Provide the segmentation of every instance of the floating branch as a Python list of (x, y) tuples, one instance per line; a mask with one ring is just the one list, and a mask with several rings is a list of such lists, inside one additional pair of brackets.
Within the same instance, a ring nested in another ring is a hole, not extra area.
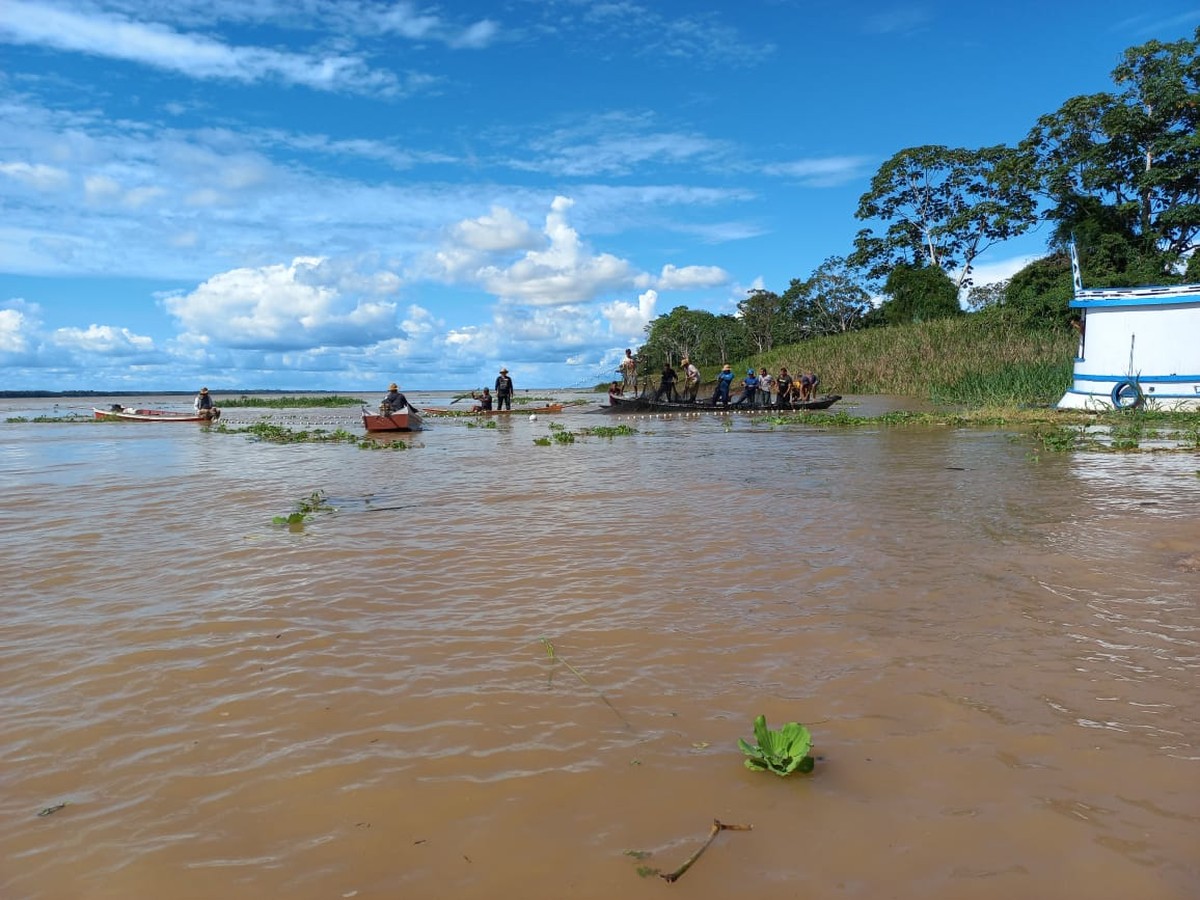
[(726, 830), (748, 831), (753, 829), (753, 825), (731, 824), (725, 824), (714, 818), (707, 840), (678, 868), (672, 872), (660, 875), (668, 884), (676, 881), (690, 868), (713, 841), (719, 832)]
[(553, 645), (548, 638), (542, 637), (540, 639), (546, 649), (548, 657), (553, 661), (561, 662), (586, 686), (595, 691), (602, 701), (607, 705), (629, 730), (633, 730), (632, 726), (610, 701), (605, 694), (589, 682), (581, 672), (567, 660), (557, 654)]

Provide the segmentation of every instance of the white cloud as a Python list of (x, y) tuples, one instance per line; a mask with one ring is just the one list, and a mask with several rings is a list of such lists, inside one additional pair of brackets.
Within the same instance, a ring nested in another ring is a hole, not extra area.
[(545, 249), (528, 251), (522, 259), (505, 268), (486, 266), (479, 270), (475, 277), (485, 288), (499, 297), (533, 305), (560, 305), (589, 300), (606, 290), (616, 289), (631, 282), (635, 273), (629, 263), (610, 254), (589, 255), (576, 232), (568, 223), (566, 214), (574, 202), (560, 195), (554, 199), (543, 229), (549, 244)]
[(189, 294), (166, 297), (162, 302), (167, 311), (177, 318), (191, 339), (210, 345), (269, 350), (301, 350), (317, 347), (365, 345), (397, 335), (395, 303), (359, 299), (343, 295), (336, 284), (342, 277), (327, 279), (322, 272), (323, 259), (297, 258), (291, 264), (235, 269), (212, 277)]
[(0, 352), (7, 353), (25, 353), (29, 350), (28, 322), (25, 316), (19, 309), (0, 309)]
[(154, 341), (149, 337), (138, 335), (126, 328), (92, 324), (85, 329), (71, 327), (58, 329), (53, 332), (52, 339), (56, 345), (84, 353), (101, 354), (108, 356), (136, 356), (154, 350)]
[(318, 90), (394, 94), (400, 85), (392, 73), (369, 68), (363, 60), (349, 55), (289, 53), (263, 47), (235, 47), (201, 35), (180, 33), (161, 24), (139, 22), (121, 15), (92, 12), (86, 14), (27, 0), (5, 0), (4, 15), (0, 19), (0, 36), (12, 42), (47, 47), (134, 62), (200, 79), (224, 79), (253, 82), (272, 78)]
[(5, 175), (26, 186), (39, 191), (56, 191), (65, 188), (69, 183), (70, 179), (68, 173), (62, 169), (42, 164), (32, 164), (25, 162), (0, 163), (0, 174)]
[(619, 300), (602, 305), (601, 312), (607, 322), (609, 335), (620, 339), (627, 343), (640, 341), (644, 335), (644, 327), (655, 317), (658, 294), (652, 288), (639, 295), (637, 304)]
[(867, 173), (871, 158), (863, 156), (835, 156), (829, 157), (797, 160), (763, 166), (762, 171), (768, 175), (784, 177), (812, 187), (835, 187), (862, 177)]
[(663, 268), (656, 286), (661, 290), (684, 290), (711, 287), (727, 283), (730, 277), (723, 269), (713, 266), (687, 266), (679, 268), (673, 265), (667, 264)]

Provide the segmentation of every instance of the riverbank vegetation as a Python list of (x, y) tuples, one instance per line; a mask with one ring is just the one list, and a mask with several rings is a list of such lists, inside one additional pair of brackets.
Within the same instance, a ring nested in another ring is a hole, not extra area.
[[(808, 276), (795, 278), (781, 291), (751, 289), (732, 315), (678, 307), (650, 322), (638, 354), (640, 383), (656, 383), (663, 366), (689, 357), (710, 380), (722, 364), (732, 364), (739, 379), (750, 366), (818, 372), (824, 389), (842, 393), (889, 393), (962, 404), (1055, 402), (1069, 385), (1079, 323), (1070, 307), (1076, 275), (1069, 249), (1074, 246), (1087, 288), (1200, 282), (1200, 105), (1200, 27), (1192, 38), (1169, 43), (1153, 41), (1128, 49), (1111, 75), (1112, 90), (1067, 99), (1058, 110), (1041, 116), (1017, 144), (970, 148), (929, 145), (901, 149), (878, 168), (854, 215), (865, 224), (843, 255), (829, 257)], [(975, 285), (975, 263), (987, 249), (1039, 229), (1047, 235), (1046, 252), (1005, 281)]]

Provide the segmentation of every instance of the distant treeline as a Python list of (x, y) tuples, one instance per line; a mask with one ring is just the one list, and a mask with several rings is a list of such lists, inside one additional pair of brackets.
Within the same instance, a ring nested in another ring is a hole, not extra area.
[[(86, 390), (54, 391), (37, 390), (19, 391), (0, 390), (0, 398), (5, 399), (40, 398), (83, 398), (100, 397), (157, 396), (193, 396), (197, 391), (176, 391), (154, 390), (123, 391), (115, 390), (108, 391)], [(315, 393), (311, 391), (300, 392), (295, 389), (225, 389), (213, 388), (212, 392), (223, 396), (262, 395), (280, 395), (302, 393)], [(316, 391), (321, 394), (332, 392)]]

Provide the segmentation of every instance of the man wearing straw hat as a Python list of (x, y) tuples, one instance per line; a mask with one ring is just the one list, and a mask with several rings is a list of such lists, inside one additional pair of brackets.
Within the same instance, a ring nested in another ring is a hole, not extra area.
[(502, 367), (495, 382), (494, 389), (496, 404), (496, 411), (506, 409), (511, 410), (511, 399), (513, 391), (513, 380), (509, 377), (507, 368)]
[(200, 418), (206, 419), (211, 421), (217, 419), (220, 415), (220, 410), (215, 406), (211, 396), (207, 387), (202, 387), (194, 400), (194, 407)]

